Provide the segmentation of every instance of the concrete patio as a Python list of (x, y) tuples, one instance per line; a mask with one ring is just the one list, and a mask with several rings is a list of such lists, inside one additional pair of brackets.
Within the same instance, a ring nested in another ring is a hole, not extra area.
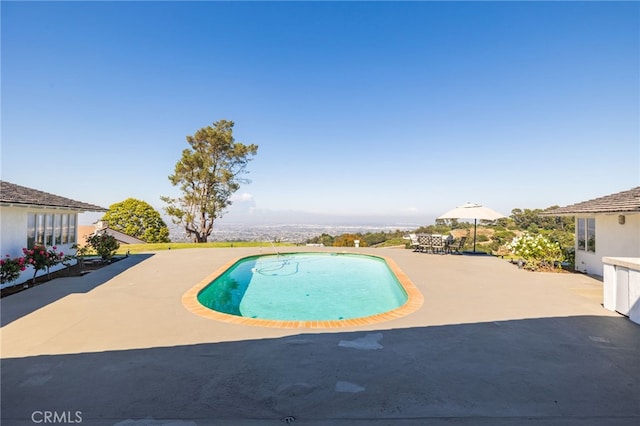
[[(640, 423), (640, 326), (602, 307), (602, 282), (586, 275), (525, 272), (499, 258), (484, 256), (427, 255), (399, 249), (357, 249), (353, 250), (392, 258), (424, 295), (424, 304), (418, 311), (398, 319), (374, 325), (323, 330), (263, 328), (218, 322), (189, 313), (181, 303), (182, 294), (231, 259), (272, 250), (235, 248), (174, 250), (133, 256), (80, 278), (65, 278), (1, 299), (1, 380), (2, 425), (44, 424), (46, 419), (94, 425), (267, 425), (271, 424), (358, 425), (450, 424), (461, 425), (635, 425)], [(313, 250), (293, 247), (292, 252)]]

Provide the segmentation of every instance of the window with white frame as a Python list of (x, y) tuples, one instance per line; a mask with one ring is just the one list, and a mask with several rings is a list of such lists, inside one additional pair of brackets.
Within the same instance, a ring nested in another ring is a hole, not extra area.
[(51, 214), (46, 214), (45, 217), (45, 245), (48, 246), (52, 246), (54, 245), (53, 240), (53, 215)]
[(61, 224), (62, 216), (61, 214), (58, 214), (54, 215), (54, 226), (53, 224), (54, 232), (54, 245), (60, 245), (62, 241), (62, 228)]
[(76, 215), (74, 214), (69, 214), (69, 224), (68, 243), (70, 244), (74, 244), (77, 242), (76, 229)]
[(29, 213), (27, 216), (27, 248), (31, 249), (36, 245), (42, 245), (53, 246), (61, 244), (72, 244), (76, 242), (76, 214), (53, 214)]
[(44, 243), (44, 233), (45, 229), (44, 220), (44, 214), (37, 214), (35, 215), (36, 219), (36, 234), (35, 243), (38, 245), (43, 245)]
[(596, 249), (595, 220), (595, 218), (577, 218), (576, 229), (577, 249), (583, 251), (591, 252), (595, 253)]
[(62, 235), (62, 244), (66, 244), (69, 242), (68, 237), (68, 215), (65, 214), (61, 216), (62, 221), (62, 225), (61, 229)]
[(31, 249), (35, 246), (36, 232), (36, 214), (27, 214), (27, 248)]

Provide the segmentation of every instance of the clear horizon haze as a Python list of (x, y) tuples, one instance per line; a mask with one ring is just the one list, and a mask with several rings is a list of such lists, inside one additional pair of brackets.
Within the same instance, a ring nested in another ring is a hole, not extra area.
[(229, 212), (220, 222), (260, 223), (335, 220), (432, 223), (436, 216), (467, 202), (475, 202), (509, 215), (512, 209), (563, 206), (640, 186), (640, 2), (149, 2), (1, 2), (2, 135), (0, 173), (2, 180), (105, 207), (132, 197), (145, 201), (164, 214), (160, 196), (180, 196), (168, 179), (187, 144), (185, 137), (221, 119), (233, 121), (236, 141), (260, 146), (247, 168), (251, 183), (242, 185)]

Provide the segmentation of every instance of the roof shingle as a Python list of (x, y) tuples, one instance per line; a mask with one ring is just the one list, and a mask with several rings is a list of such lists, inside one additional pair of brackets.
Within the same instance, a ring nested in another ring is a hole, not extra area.
[(78, 211), (92, 211), (94, 212), (107, 211), (108, 209), (95, 205), (78, 201), (41, 191), (4, 181), (0, 181), (0, 204), (30, 205), (46, 207), (52, 207), (65, 208)]
[(567, 206), (545, 211), (543, 215), (567, 215), (584, 214), (607, 213), (640, 213), (640, 186), (635, 188), (617, 193), (574, 204)]

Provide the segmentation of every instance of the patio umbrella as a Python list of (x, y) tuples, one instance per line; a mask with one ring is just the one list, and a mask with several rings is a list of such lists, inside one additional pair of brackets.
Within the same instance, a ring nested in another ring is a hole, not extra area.
[(476, 242), (477, 220), (494, 220), (507, 217), (487, 207), (478, 204), (468, 203), (461, 206), (457, 207), (438, 217), (438, 219), (474, 219), (474, 247), (473, 252), (476, 253)]

